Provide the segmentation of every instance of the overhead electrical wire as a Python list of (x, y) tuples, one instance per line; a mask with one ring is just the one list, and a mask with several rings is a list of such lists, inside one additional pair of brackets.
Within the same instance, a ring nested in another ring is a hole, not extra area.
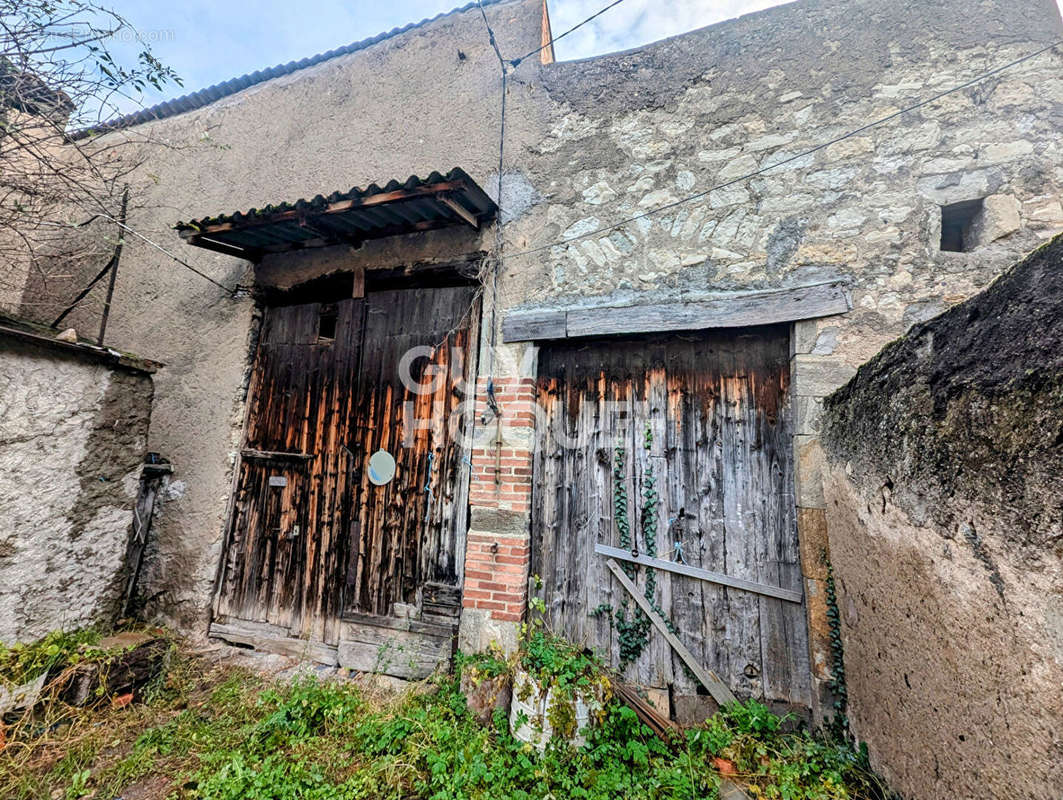
[(1062, 39), (1005, 64), (980, 74), (973, 78), (864, 125), (821, 143), (807, 150), (695, 193), (591, 231), (556, 240), (546, 244), (511, 253), (508, 258), (518, 258), (599, 235), (702, 198), (713, 192), (738, 184), (782, 166), (813, 154), (933, 103), (945, 97), (980, 83), (985, 80), (1037, 57), (1063, 44)]
[(140, 239), (165, 255), (181, 266), (232, 295), (238, 294), (242, 286), (228, 287), (203, 272), (171, 252), (164, 247), (125, 223), (105, 213), (99, 213), (98, 216), (113, 222), (121, 229)]

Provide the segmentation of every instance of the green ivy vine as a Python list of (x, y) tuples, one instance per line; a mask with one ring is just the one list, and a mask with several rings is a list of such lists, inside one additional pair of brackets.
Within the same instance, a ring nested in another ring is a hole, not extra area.
[[(638, 606), (630, 613), (626, 596), (614, 614), (615, 624), (619, 641), (620, 668), (623, 669), (638, 658), (648, 642), (651, 620)], [(617, 528), (620, 547), (627, 550), (633, 549), (630, 521), (628, 517), (628, 498), (625, 480), (624, 448), (619, 446), (614, 451), (613, 485), (614, 505), (614, 517)], [(637, 566), (629, 562), (622, 562), (622, 569), (633, 582), (637, 573)]]
[[(648, 615), (636, 606), (632, 611), (626, 597), (615, 611), (607, 604), (601, 604), (589, 613), (597, 618), (611, 612), (618, 635), (621, 669), (636, 661), (648, 644), (651, 621)], [(617, 446), (614, 451), (613, 470), (613, 487), (614, 519), (618, 533), (618, 544), (622, 549), (635, 551), (636, 547), (633, 539), (628, 511), (628, 496), (625, 479), (626, 472), (623, 447)], [(646, 554), (651, 557), (657, 557), (658, 522), (660, 503), (655, 472), (650, 461), (644, 477), (640, 523)], [(644, 595), (654, 612), (661, 616), (671, 633), (678, 634), (678, 630), (668, 618), (656, 600), (657, 581), (655, 568), (647, 567)], [(638, 570), (637, 564), (624, 561), (620, 567), (634, 583)], [(644, 448), (651, 451), (654, 439), (652, 429), (647, 423), (644, 436)]]
[(850, 736), (849, 721), (847, 715), (848, 699), (840, 616), (837, 601), (836, 588), (832, 565), (828, 559), (826, 587), (827, 615), (830, 634), (831, 666), (832, 679), (827, 684), (834, 697), (834, 716), (829, 724), (829, 728), (840, 740), (848, 740)]

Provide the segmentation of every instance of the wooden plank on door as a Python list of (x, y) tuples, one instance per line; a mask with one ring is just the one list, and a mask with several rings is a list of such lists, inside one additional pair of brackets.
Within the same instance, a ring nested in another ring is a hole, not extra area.
[(802, 592), (729, 576), (690, 566), (680, 562), (669, 561), (640, 554), (634, 555), (630, 552), (614, 547), (599, 544), (595, 546), (595, 552), (601, 555), (663, 570), (761, 595), (782, 599), (792, 603), (801, 603), (803, 599)]
[(665, 622), (625, 574), (614, 559), (608, 559), (607, 566), (626, 591), (635, 601), (668, 643), (718, 703), (725, 705), (739, 702), (727, 685), (715, 674), (701, 666), (689, 651), (669, 629)]

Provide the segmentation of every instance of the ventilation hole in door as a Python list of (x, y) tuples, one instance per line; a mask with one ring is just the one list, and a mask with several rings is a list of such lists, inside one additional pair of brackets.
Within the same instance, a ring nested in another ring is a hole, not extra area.
[(338, 310), (334, 304), (328, 304), (321, 307), (318, 323), (318, 344), (331, 344), (335, 341), (338, 316)]

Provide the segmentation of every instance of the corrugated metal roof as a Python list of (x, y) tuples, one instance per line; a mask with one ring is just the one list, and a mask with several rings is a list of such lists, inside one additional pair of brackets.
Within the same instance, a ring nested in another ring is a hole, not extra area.
[(455, 168), (445, 175), (435, 172), (423, 179), (413, 175), (403, 183), (393, 180), (382, 187), (376, 184), (306, 199), (178, 223), (174, 227), (188, 243), (255, 261), (268, 253), (345, 243), (356, 244), (363, 240), (463, 224), (476, 228), (494, 216), (498, 207), (464, 170)]
[[(70, 137), (75, 140), (152, 121), (170, 117), (206, 106), (222, 98), (236, 93), (257, 84), (307, 68), (337, 57), (353, 53), (453, 14), (465, 12), (479, 7), (475, 1), (465, 5), (423, 20), (393, 29), (387, 32), (299, 60), (250, 73), (115, 119), (99, 125), (73, 132)], [(482, 6), (494, 5), (505, 0), (482, 0)]]

